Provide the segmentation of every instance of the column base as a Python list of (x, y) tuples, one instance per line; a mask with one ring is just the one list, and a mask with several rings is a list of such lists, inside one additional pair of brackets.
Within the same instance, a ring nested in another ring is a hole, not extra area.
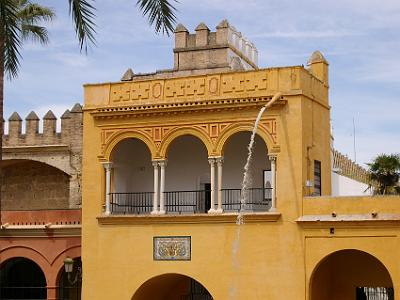
[(271, 207), (269, 210), (269, 212), (276, 212), (277, 211), (275, 207)]
[(106, 211), (103, 213), (107, 216), (108, 216), (112, 213), (110, 211)]
[(219, 208), (214, 211), (217, 213), (222, 214), (223, 213), (223, 209), (221, 208)]
[(162, 214), (166, 214), (166, 211), (165, 210), (161, 210), (157, 213)]
[(217, 210), (213, 208), (211, 208), (208, 210), (208, 214), (216, 214), (217, 212)]
[(151, 215), (158, 215), (159, 213), (160, 212), (156, 210), (152, 210), (154, 211), (151, 211)]

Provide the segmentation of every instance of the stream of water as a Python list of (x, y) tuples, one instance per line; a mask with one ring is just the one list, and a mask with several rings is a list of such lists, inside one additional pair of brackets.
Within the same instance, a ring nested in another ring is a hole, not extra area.
[(244, 165), (243, 181), (242, 179), (241, 191), (240, 208), (236, 223), (239, 225), (243, 224), (243, 212), (245, 211), (248, 198), (248, 189), (251, 182), (250, 169), (253, 154), (254, 142), (260, 120), (266, 108), (264, 105), (260, 110), (256, 119), (252, 132), (250, 141), (247, 148), (248, 150), (248, 154), (245, 166)]

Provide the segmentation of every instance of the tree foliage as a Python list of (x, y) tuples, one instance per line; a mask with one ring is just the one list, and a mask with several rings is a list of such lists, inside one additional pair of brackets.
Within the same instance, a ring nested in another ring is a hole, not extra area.
[(369, 168), (370, 176), (370, 186), (375, 194), (385, 195), (386, 194), (400, 194), (400, 186), (399, 182), (400, 176), (400, 154), (392, 154), (388, 155), (384, 154), (380, 154), (372, 162), (368, 164)]

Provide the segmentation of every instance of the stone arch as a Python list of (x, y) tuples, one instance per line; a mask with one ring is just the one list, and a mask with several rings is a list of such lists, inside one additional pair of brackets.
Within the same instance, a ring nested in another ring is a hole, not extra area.
[(25, 299), (47, 299), (47, 288), (49, 285), (48, 279), (46, 275), (46, 270), (38, 264), (38, 262), (32, 259), (22, 256), (15, 256), (2, 261), (0, 268), (0, 282), (2, 282), (0, 289), (0, 294), (7, 299), (22, 299), (21, 296)]
[[(132, 300), (144, 300), (148, 299), (157, 300), (167, 300), (182, 299), (179, 297), (192, 293), (194, 286), (197, 290), (197, 292), (201, 292), (209, 297), (203, 299), (213, 299), (212, 295), (205, 286), (198, 280), (190, 276), (185, 275), (177, 273), (167, 273), (165, 274), (157, 275), (143, 282), (137, 289), (131, 299)], [(167, 291), (168, 295), (165, 295)]]
[(56, 169), (69, 177), (71, 177), (71, 175), (66, 170), (55, 164), (52, 164), (45, 160), (37, 157), (31, 157), (29, 158), (15, 158), (3, 159), (1, 162), (2, 168), (6, 167), (11, 164), (21, 162), (21, 163), (28, 162), (34, 162), (40, 164)]
[(46, 163), (28, 159), (20, 159), (16, 160), (7, 160), (2, 162), (2, 166), (4, 177), (2, 184), (2, 197), (3, 209), (15, 210), (26, 209), (44, 209), (48, 208), (57, 209), (62, 209), (70, 206), (71, 184), (71, 176), (62, 170)]
[[(51, 270), (51, 267), (48, 260), (43, 254), (36, 250), (30, 247), (24, 246), (14, 246), (3, 249), (0, 253), (1, 261), (1, 265), (11, 259), (20, 257), (28, 259), (32, 261), (37, 264), (44, 274), (48, 274)], [(47, 285), (51, 284), (48, 277), (46, 277)]]
[(214, 152), (213, 149), (213, 143), (207, 134), (200, 130), (192, 127), (180, 127), (175, 129), (174, 129), (167, 133), (162, 142), (160, 148), (160, 157), (165, 158), (167, 155), (169, 146), (172, 144), (175, 139), (181, 136), (187, 135), (191, 135), (200, 139), (206, 148), (209, 156)]
[(147, 136), (137, 131), (130, 130), (128, 131), (122, 131), (116, 133), (111, 136), (105, 147), (103, 152), (103, 156), (107, 161), (111, 161), (112, 155), (118, 144), (124, 140), (129, 139), (137, 139), (141, 141), (146, 145), (150, 152), (153, 159), (158, 156), (157, 149), (153, 141)]
[(309, 281), (310, 300), (332, 300), (337, 299), (352, 300), (356, 294), (356, 287), (377, 288), (393, 288), (393, 281), (388, 269), (383, 262), (373, 255), (362, 250), (354, 249), (341, 249), (343, 250), (334, 251), (328, 254), (319, 261), (314, 268)]
[(81, 255), (81, 245), (76, 245), (65, 249), (58, 254), (53, 260), (51, 264), (57, 269), (60, 269), (64, 264), (64, 260), (66, 256), (73, 258), (80, 257)]
[[(247, 131), (252, 132), (254, 127), (254, 123), (247, 122), (249, 123), (241, 123), (233, 124), (227, 127), (218, 138), (216, 145), (216, 151), (217, 155), (223, 155), (224, 147), (231, 136), (239, 132)], [(262, 127), (260, 125), (257, 131), (257, 135), (258, 135), (262, 138), (266, 145), (268, 150), (271, 151), (274, 147), (274, 142), (270, 134)]]

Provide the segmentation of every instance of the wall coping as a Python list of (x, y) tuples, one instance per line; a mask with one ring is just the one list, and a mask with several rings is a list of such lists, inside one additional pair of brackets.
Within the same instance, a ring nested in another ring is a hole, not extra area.
[[(238, 213), (223, 213), (221, 214), (202, 214), (180, 215), (107, 215), (102, 215), (97, 217), (98, 223), (101, 225), (137, 225), (152, 224), (156, 225), (163, 224), (227, 224), (236, 224)], [(278, 222), (282, 214), (278, 212), (263, 212), (261, 213), (244, 213), (243, 216), (244, 224), (249, 223)]]

